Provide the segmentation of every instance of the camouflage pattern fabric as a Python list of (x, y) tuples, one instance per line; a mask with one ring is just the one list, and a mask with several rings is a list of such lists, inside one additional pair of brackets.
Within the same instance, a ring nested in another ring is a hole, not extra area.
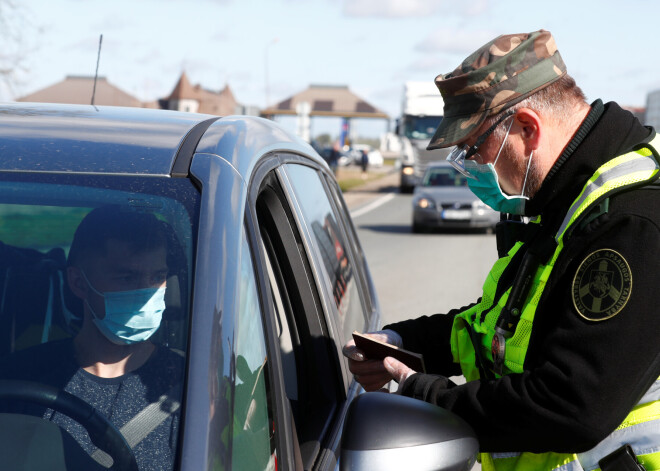
[(464, 60), (462, 64), (452, 72), (436, 77), (435, 82), (444, 100), (444, 117), (428, 147), (428, 150), (452, 146), (468, 138), (477, 131), (486, 118), (511, 106), (550, 84), (566, 74), (566, 68), (551, 33), (545, 29), (534, 32), (499, 36), (480, 48)]

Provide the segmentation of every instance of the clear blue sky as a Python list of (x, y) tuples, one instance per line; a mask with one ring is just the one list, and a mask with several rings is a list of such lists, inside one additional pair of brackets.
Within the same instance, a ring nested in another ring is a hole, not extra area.
[[(99, 35), (104, 34), (99, 73), (115, 85), (144, 101), (167, 97), (184, 69), (193, 83), (216, 91), (229, 84), (240, 103), (262, 107), (266, 104), (266, 61), (268, 65), (268, 94), (271, 105), (315, 84), (349, 85), (350, 89), (394, 118), (398, 115), (403, 84), (406, 80), (433, 80), (437, 74), (449, 72), (476, 48), (499, 34), (547, 29), (552, 32), (569, 71), (581, 85), (589, 100), (599, 98), (632, 106), (644, 106), (647, 92), (660, 88), (660, 61), (653, 27), (660, 16), (660, 3), (656, 0), (555, 0), (546, 2), (507, 0), (108, 0), (15, 0), (23, 22), (10, 18), (24, 32), (21, 46), (26, 53), (25, 70), (17, 72), (17, 85), (10, 89), (0, 84), (0, 100), (9, 101), (53, 84), (70, 75), (94, 75)], [(362, 120), (355, 123), (359, 133), (376, 135), (384, 131), (385, 123), (369, 124)], [(0, 30), (0, 50), (6, 50), (5, 36)], [(313, 124), (315, 132), (324, 124)]]

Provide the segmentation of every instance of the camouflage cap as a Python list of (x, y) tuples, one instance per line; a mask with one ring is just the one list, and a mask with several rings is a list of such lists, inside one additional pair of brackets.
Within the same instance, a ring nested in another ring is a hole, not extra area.
[(566, 67), (557, 49), (554, 39), (549, 31), (540, 30), (535, 32), (499, 36), (480, 48), (464, 60), (462, 64), (452, 72), (436, 77), (435, 82), (444, 100), (444, 118), (441, 122), (427, 149), (434, 149), (452, 146), (466, 139), (476, 132), (487, 117), (497, 113), (515, 104), (555, 81), (566, 73)]

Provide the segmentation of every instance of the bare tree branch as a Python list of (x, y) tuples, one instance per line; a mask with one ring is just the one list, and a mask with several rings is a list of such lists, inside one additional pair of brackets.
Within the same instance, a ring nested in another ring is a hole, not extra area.
[(20, 84), (21, 77), (28, 72), (27, 64), (30, 53), (34, 51), (34, 47), (30, 43), (30, 38), (35, 38), (38, 31), (29, 21), (28, 11), (15, 0), (0, 0), (0, 81), (13, 93), (16, 86)]

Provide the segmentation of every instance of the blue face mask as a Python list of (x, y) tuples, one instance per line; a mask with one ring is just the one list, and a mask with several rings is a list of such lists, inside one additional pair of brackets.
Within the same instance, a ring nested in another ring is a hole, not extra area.
[(110, 341), (118, 345), (126, 345), (144, 341), (151, 337), (159, 327), (162, 319), (162, 313), (165, 308), (165, 287), (157, 288), (148, 288), (126, 291), (121, 291), (101, 293), (92, 286), (83, 271), (83, 275), (90, 288), (105, 300), (105, 315), (101, 320), (85, 299), (86, 304), (94, 316), (93, 322), (102, 334)]
[(511, 125), (510, 125), (498, 153), (494, 163), (480, 164), (473, 160), (464, 160), (464, 169), (475, 178), (468, 178), (468, 185), (472, 192), (482, 201), (493, 209), (500, 212), (517, 215), (524, 215), (526, 201), (530, 199), (524, 195), (526, 182), (529, 172), (533, 151), (530, 155), (523, 184), (520, 195), (511, 196), (504, 193), (501, 188), (495, 166), (508, 136)]

